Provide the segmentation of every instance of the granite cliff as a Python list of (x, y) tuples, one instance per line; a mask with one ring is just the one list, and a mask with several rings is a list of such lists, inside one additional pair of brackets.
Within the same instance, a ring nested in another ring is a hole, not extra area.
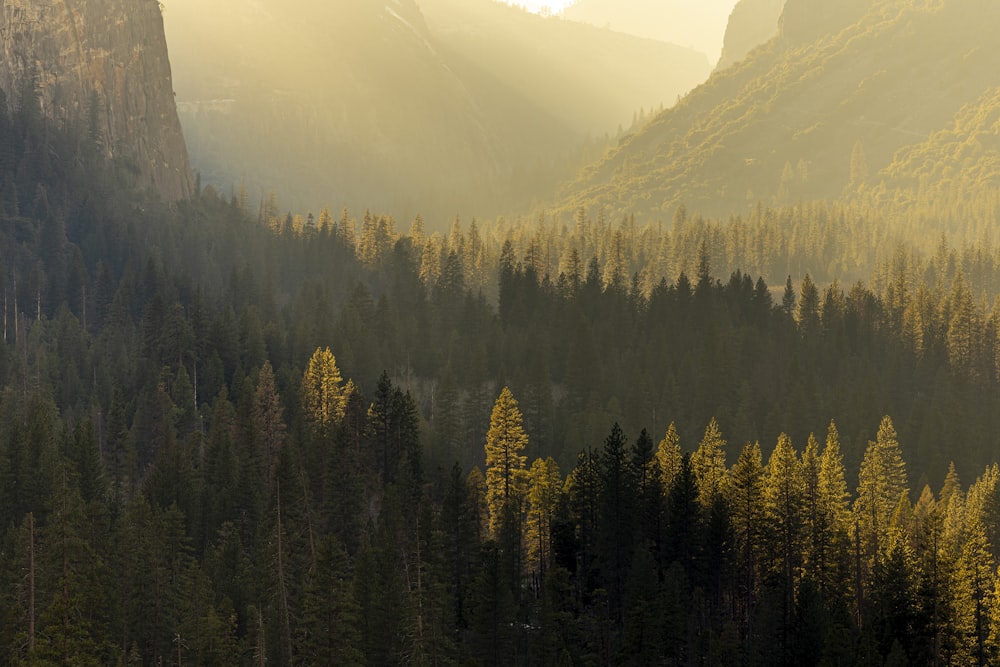
[(786, 0), (739, 0), (733, 9), (727, 25), (722, 53), (716, 69), (723, 69), (742, 60), (750, 51), (769, 40), (778, 34), (778, 25)]
[(44, 114), (58, 122), (75, 122), (96, 117), (100, 146), (108, 158), (122, 161), (136, 173), (138, 185), (172, 201), (190, 196), (193, 190), (191, 170), (175, 105), (160, 4), (154, 0), (0, 0), (0, 86), (12, 107), (31, 85)]

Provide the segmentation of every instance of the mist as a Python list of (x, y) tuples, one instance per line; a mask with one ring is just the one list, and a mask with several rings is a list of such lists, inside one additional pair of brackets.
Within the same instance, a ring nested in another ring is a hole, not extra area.
[(195, 0), (171, 0), (163, 10), (179, 111), (192, 161), (203, 181), (226, 193), (245, 188), (253, 201), (274, 193), (283, 207), (299, 210), (378, 208), (404, 218), (420, 213), (442, 228), (458, 214), (489, 216), (519, 211), (546, 200), (584, 164), (594, 161), (657, 111), (668, 106), (706, 79), (714, 62), (697, 50), (551, 16), (544, 17), (491, 0), (394, 0), (388, 3), (348, 0), (328, 3), (309, 0), (240, 2), (219, 0), (209, 9)]
[(564, 17), (601, 26), (606, 26), (614, 30), (689, 47), (706, 54), (713, 64), (719, 60), (728, 18), (737, 0), (575, 0), (561, 12)]

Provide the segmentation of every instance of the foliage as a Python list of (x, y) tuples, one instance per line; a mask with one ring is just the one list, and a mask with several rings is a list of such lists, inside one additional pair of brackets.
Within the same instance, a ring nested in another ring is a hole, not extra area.
[[(557, 222), (460, 224), (428, 246), (419, 223), (403, 236), (389, 217), (367, 214), (359, 227), (347, 212), (314, 229), (269, 209), (255, 218), (209, 189), (173, 208), (116, 187), (120, 174), (24, 160), (36, 144), (74, 154), (72, 135), (12, 121), (2, 138), (15, 155), (13, 191), (33, 194), (34, 209), (0, 212), (4, 338), (0, 348), (0, 662), (261, 664), (349, 663), (720, 663), (725, 664), (988, 663), (997, 657), (996, 559), (1000, 517), (992, 442), (998, 420), (998, 315), (980, 295), (996, 291), (996, 252), (982, 244), (953, 249), (937, 234), (928, 253), (896, 247), (880, 266), (877, 251), (851, 260), (874, 277), (845, 289), (835, 279), (855, 245), (821, 241), (852, 208), (832, 204), (758, 211), (752, 221), (725, 226), (680, 215), (671, 231), (576, 217), (572, 229)], [(829, 276), (778, 277), (788, 296), (778, 305), (765, 281), (736, 270), (723, 283), (711, 271), (739, 258), (730, 237), (787, 269), (791, 258), (830, 257)], [(780, 240), (802, 231), (799, 247)]]

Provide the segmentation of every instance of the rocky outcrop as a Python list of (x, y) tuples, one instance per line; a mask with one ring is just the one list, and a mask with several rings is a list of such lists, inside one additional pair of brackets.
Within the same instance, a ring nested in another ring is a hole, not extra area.
[(739, 0), (732, 10), (727, 26), (722, 53), (716, 69), (723, 69), (742, 60), (751, 50), (773, 38), (778, 32), (778, 23), (785, 5), (785, 0)]
[(191, 171), (175, 104), (160, 4), (155, 0), (0, 0), (0, 89), (5, 91), (12, 106), (31, 79), (44, 114), (61, 122), (79, 122), (96, 117), (101, 145), (108, 158), (124, 161), (136, 173), (140, 187), (156, 192), (167, 201), (189, 197), (193, 190)]
[(804, 43), (809, 42), (823, 35), (835, 35), (843, 28), (859, 20), (874, 5), (874, 0), (839, 0), (835, 3), (824, 0), (787, 0), (779, 22), (779, 34), (791, 43)]

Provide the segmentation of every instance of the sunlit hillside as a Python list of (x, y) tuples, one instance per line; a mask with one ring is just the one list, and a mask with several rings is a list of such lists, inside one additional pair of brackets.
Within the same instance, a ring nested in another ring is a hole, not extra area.
[(758, 203), (789, 203), (817, 198), (838, 198), (890, 164), (899, 149), (922, 142), (951, 123), (960, 109), (1000, 83), (995, 64), (1000, 47), (994, 37), (1000, 18), (996, 4), (967, 0), (929, 3), (894, 0), (837, 5), (836, 14), (812, 11), (807, 0), (786, 5), (780, 35), (737, 65), (718, 72), (675, 108), (667, 111), (585, 173), (560, 201), (568, 208), (603, 205), (606, 209), (667, 218), (682, 201), (692, 210), (715, 215), (748, 210)]

